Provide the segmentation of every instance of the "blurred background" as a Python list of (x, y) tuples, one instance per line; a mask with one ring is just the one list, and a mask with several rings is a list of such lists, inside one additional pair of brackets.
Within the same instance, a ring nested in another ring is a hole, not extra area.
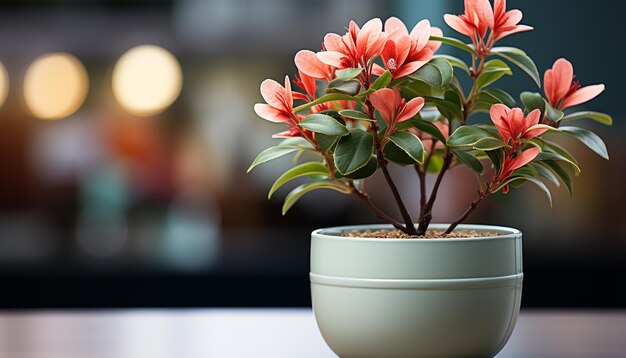
[[(410, 27), (425, 17), (449, 36), (458, 36), (442, 22), (443, 13), (462, 13), (463, 1), (283, 0), (3, 0), (0, 4), (0, 268), (0, 308), (246, 306), (310, 306), (308, 279), (309, 232), (318, 227), (378, 222), (358, 201), (334, 192), (320, 192), (303, 199), (283, 218), (280, 213), (284, 191), (268, 201), (265, 196), (274, 179), (290, 166), (290, 159), (279, 160), (244, 174), (256, 154), (274, 142), (269, 136), (282, 129), (255, 116), (253, 104), (260, 101), (259, 84), (265, 78), (279, 79), (296, 72), (292, 56), (302, 48), (318, 50), (325, 32), (341, 32), (352, 18), (360, 24), (373, 17), (399, 16)], [(491, 199), (472, 216), (468, 222), (512, 226), (524, 232), (525, 268), (524, 307), (626, 307), (625, 153), (626, 115), (620, 87), (626, 80), (621, 64), (623, 30), (618, 25), (626, 7), (621, 2), (561, 0), (540, 2), (509, 1), (508, 8), (523, 8), (525, 23), (536, 27), (535, 31), (506, 38), (502, 43), (523, 48), (533, 57), (542, 74), (560, 56), (571, 60), (581, 84), (606, 83), (606, 93), (583, 107), (612, 114), (616, 124), (610, 128), (588, 122), (584, 124), (605, 138), (612, 161), (603, 161), (577, 142), (564, 143), (579, 159), (583, 172), (575, 181), (575, 195), (571, 199), (564, 188), (554, 189), (554, 206), (550, 208), (538, 189), (529, 186)], [(435, 222), (447, 222), (458, 216), (472, 199), (474, 178), (461, 168), (448, 175), (435, 212)], [(417, 185), (413, 170), (392, 167), (406, 197), (417, 197)], [(536, 89), (530, 79), (513, 66), (516, 77), (503, 79), (503, 87), (512, 93)], [(385, 189), (372, 194), (382, 206), (395, 213)], [(463, 56), (445, 45), (440, 52)]]

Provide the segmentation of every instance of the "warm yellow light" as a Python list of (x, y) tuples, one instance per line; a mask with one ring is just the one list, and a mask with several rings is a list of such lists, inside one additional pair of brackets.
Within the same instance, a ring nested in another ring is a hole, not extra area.
[(163, 48), (151, 45), (143, 45), (131, 49), (121, 56), (114, 68), (112, 82), (113, 94), (122, 107), (132, 114), (146, 116), (158, 114), (171, 105), (179, 95), (182, 88), (182, 71), (178, 62), (172, 54)]
[(7, 71), (4, 65), (0, 62), (0, 107), (3, 105), (6, 99), (8, 93), (9, 85), (9, 79)]
[(84, 66), (76, 57), (67, 53), (50, 53), (37, 58), (29, 67), (26, 73), (24, 81), (24, 98), (26, 106), (35, 117), (48, 120), (65, 118), (78, 110), (85, 100), (88, 90), (88, 76)]

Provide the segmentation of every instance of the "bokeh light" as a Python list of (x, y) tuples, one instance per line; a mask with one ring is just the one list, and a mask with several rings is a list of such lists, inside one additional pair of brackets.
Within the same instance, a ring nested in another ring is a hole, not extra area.
[(38, 58), (28, 67), (24, 80), (24, 99), (26, 106), (33, 116), (41, 119), (50, 120), (65, 118), (77, 111), (83, 103), (87, 95), (89, 82), (87, 72), (81, 61), (69, 53), (49, 53)]
[(8, 94), (9, 84), (9, 77), (6, 69), (4, 65), (0, 62), (0, 106), (1, 108), (5, 101)]
[(112, 81), (113, 93), (120, 105), (131, 114), (142, 116), (148, 116), (160, 113), (172, 104), (180, 94), (182, 87), (182, 70), (176, 58), (168, 51), (160, 47), (152, 45), (141, 45), (131, 49), (121, 56), (114, 68)]

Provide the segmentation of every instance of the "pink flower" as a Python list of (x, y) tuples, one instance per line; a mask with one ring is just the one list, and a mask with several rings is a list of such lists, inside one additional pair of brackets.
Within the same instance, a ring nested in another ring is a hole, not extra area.
[(293, 119), (293, 97), (289, 77), (285, 75), (285, 83), (284, 87), (275, 81), (270, 79), (264, 80), (261, 84), (260, 90), (263, 98), (267, 104), (257, 103), (254, 107), (255, 112), (262, 118), (272, 122), (287, 122)]
[(430, 24), (428, 20), (423, 20), (418, 23), (409, 34), (408, 30), (401, 20), (395, 17), (391, 17), (385, 21), (385, 33), (387, 36), (387, 40), (382, 50), (381, 55), (385, 69), (377, 65), (374, 65), (373, 73), (380, 76), (387, 68), (395, 79), (406, 76), (413, 73), (429, 61), (432, 57), (435, 51), (440, 47), (441, 42), (429, 41), (430, 35), (439, 36), (443, 35), (439, 28), (431, 28)]
[(424, 105), (424, 99), (420, 97), (414, 98), (407, 102), (401, 95), (399, 90), (396, 88), (392, 89), (384, 88), (372, 93), (369, 98), (372, 105), (380, 114), (383, 119), (387, 124), (389, 128), (393, 128), (396, 124), (412, 118), (421, 110)]
[(329, 81), (333, 79), (334, 75), (334, 68), (322, 62), (313, 51), (307, 50), (301, 50), (295, 55), (294, 61), (300, 73), (310, 77), (314, 79), (324, 80)]
[(529, 140), (542, 134), (553, 127), (542, 124), (538, 124), (541, 116), (540, 110), (536, 109), (532, 111), (525, 118), (521, 108), (515, 108), (511, 109), (503, 104), (494, 104), (490, 110), (490, 116), (500, 136), (505, 143), (509, 144), (515, 148), (519, 143), (520, 140)]
[(494, 36), (494, 42), (506, 36), (520, 32), (529, 31), (533, 29), (533, 27), (525, 25), (518, 25), (523, 16), (521, 11), (516, 9), (506, 12), (506, 0), (494, 0), (494, 25), (492, 29)]
[(369, 60), (374, 57), (379, 55), (382, 50), (385, 43), (385, 37), (382, 31), (382, 21), (376, 18), (369, 21), (361, 28), (353, 21), (350, 22), (348, 32), (343, 36), (332, 33), (326, 35), (324, 39), (323, 50), (317, 53), (317, 57), (324, 63), (337, 69), (356, 68), (360, 67), (367, 69)]
[[(513, 173), (516, 170), (527, 164), (537, 157), (541, 151), (539, 148), (533, 147), (524, 151), (518, 155), (513, 155), (509, 154), (505, 155), (502, 165), (502, 168), (499, 175), (493, 179), (493, 183), (499, 183), (509, 178)], [(508, 184), (502, 190), (505, 195), (508, 191)]]
[(544, 92), (551, 106), (557, 109), (562, 110), (566, 108), (584, 103), (594, 98), (604, 91), (605, 87), (604, 84), (600, 84), (588, 86), (581, 88), (579, 81), (574, 81), (574, 74), (572, 64), (564, 58), (560, 58), (554, 63), (552, 68), (547, 70), (544, 75)]
[[(444, 15), (444, 19), (449, 26), (458, 32), (470, 37), (474, 46), (479, 54), (487, 55), (495, 42), (506, 36), (519, 32), (532, 30), (532, 27), (525, 25), (519, 25), (523, 15), (521, 11), (515, 10), (506, 11), (506, 0), (494, 0), (494, 8), (493, 10), (488, 0), (465, 0), (465, 13), (457, 16), (449, 14)], [(485, 44), (485, 38), (488, 29), (492, 29)]]
[(306, 92), (306, 94), (297, 92), (292, 92), (294, 100), (295, 99), (303, 100), (309, 102), (317, 98), (317, 86), (316, 79), (307, 75), (300, 70), (294, 81), (293, 80), (294, 84)]

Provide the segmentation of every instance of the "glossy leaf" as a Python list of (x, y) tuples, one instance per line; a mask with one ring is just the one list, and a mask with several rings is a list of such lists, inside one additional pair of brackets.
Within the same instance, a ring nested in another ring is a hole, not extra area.
[(578, 119), (590, 119), (595, 121), (609, 126), (613, 124), (613, 121), (611, 116), (607, 114), (603, 113), (587, 111), (578, 112), (566, 115), (560, 120), (563, 121)]
[(347, 69), (339, 70), (335, 71), (335, 79), (343, 80), (345, 81), (353, 79), (358, 76), (360, 75), (363, 70), (363, 68), (349, 68)]
[(463, 118), (462, 110), (457, 103), (448, 100), (432, 97), (425, 97), (426, 103), (428, 105), (432, 105), (436, 106), (439, 112), (445, 117), (451, 120)]
[(442, 54), (437, 55), (433, 56), (433, 58), (441, 58), (446, 60), (454, 67), (461, 69), (469, 75), (470, 74), (470, 70), (467, 64), (462, 60), (458, 58), (448, 55)]
[(501, 172), (502, 166), (504, 159), (504, 151), (500, 149), (501, 150), (488, 151), (484, 153), (489, 157), (489, 158), (493, 164), (495, 173), (498, 174)]
[(581, 128), (577, 127), (568, 126), (564, 127), (560, 127), (559, 131), (570, 135), (574, 137), (584, 144), (593, 151), (597, 154), (603, 158), (608, 160), (609, 158), (608, 152), (605, 144), (601, 138), (596, 134), (586, 129)]
[(331, 116), (325, 114), (321, 114), (313, 114), (306, 117), (298, 124), (303, 128), (310, 130), (314, 132), (332, 136), (343, 136), (349, 134), (349, 130), (342, 124), (336, 119)]
[(547, 161), (538, 162), (548, 168), (557, 175), (566, 187), (571, 197), (573, 193), (573, 182), (571, 177), (567, 171), (561, 167), (559, 163), (555, 161), (549, 160), (545, 160)]
[(467, 152), (460, 150), (452, 150), (453, 155), (457, 158), (459, 162), (466, 166), (476, 174), (481, 175), (484, 171), (484, 167), (480, 160), (471, 154)]
[(292, 190), (286, 197), (282, 209), (282, 215), (285, 215), (292, 206), (303, 196), (307, 193), (314, 190), (321, 189), (330, 189), (339, 192), (343, 194), (350, 194), (352, 191), (352, 189), (346, 185), (342, 183), (334, 181), (316, 181), (301, 185)]
[(571, 153), (570, 153), (564, 148), (558, 144), (547, 140), (543, 140), (544, 147), (557, 154), (565, 161), (569, 163), (572, 170), (577, 177), (581, 171), (576, 160)]
[(421, 81), (438, 88), (444, 88), (449, 84), (453, 76), (453, 69), (451, 65), (447, 60), (440, 58), (436, 58), (431, 60), (411, 75), (409, 77), (416, 80)]
[(580, 172), (580, 169), (575, 161), (573, 161), (565, 157), (558, 153), (549, 151), (543, 151), (533, 160), (536, 161), (545, 161), (549, 160), (558, 161), (563, 161), (569, 163), (572, 167), (572, 169), (577, 176)]
[(505, 147), (508, 147), (508, 145), (499, 139), (491, 137), (487, 137), (479, 140), (475, 143), (474, 142), (473, 148), (477, 150), (484, 151), (490, 151)]
[(473, 48), (461, 41), (457, 39), (449, 37), (443, 37), (431, 36), (429, 41), (438, 41), (455, 47), (463, 50), (473, 55), (473, 56), (477, 56), (477, 54)]
[(294, 108), (294, 113), (300, 112), (309, 108), (316, 105), (321, 104), (332, 101), (345, 100), (353, 101), (358, 102), (358, 100), (354, 97), (346, 94), (336, 93), (331, 93), (333, 94), (328, 94), (321, 97), (316, 100), (302, 105)]
[(541, 81), (539, 73), (535, 64), (529, 56), (523, 51), (517, 48), (509, 47), (494, 47), (491, 51), (492, 54), (503, 58), (509, 61), (517, 66), (529, 75), (537, 85), (539, 87), (541, 87)]
[(268, 194), (268, 199), (281, 187), (288, 182), (292, 180), (303, 176), (314, 175), (323, 175), (327, 176), (331, 174), (330, 173), (326, 165), (318, 162), (307, 162), (299, 165), (287, 171), (278, 178), (273, 185), (270, 190)]
[(347, 80), (335, 79), (328, 83), (328, 87), (326, 90), (327, 93), (338, 93), (350, 95), (355, 95), (359, 93), (361, 88), (361, 83), (357, 80)]
[(392, 78), (390, 71), (386, 70), (382, 75), (378, 77), (370, 87), (370, 90), (376, 90), (384, 88), (391, 82)]
[(543, 182), (538, 179), (528, 175), (521, 174), (510, 178), (500, 185), (495, 191), (499, 191), (503, 187), (508, 184), (513, 185), (514, 181), (518, 183), (527, 181), (531, 182), (541, 189), (545, 195), (549, 202), (550, 207), (552, 207), (552, 198), (551, 193), (547, 186)]
[(444, 158), (442, 156), (436, 155), (431, 155), (429, 162), (428, 160), (428, 165), (426, 169), (427, 172), (431, 174), (438, 174), (441, 170), (443, 166), (444, 162)]
[(477, 89), (481, 89), (493, 83), (505, 75), (513, 75), (511, 70), (502, 60), (495, 59), (487, 62), (484, 67), (482, 74), (476, 79), (475, 86)]
[(339, 172), (344, 175), (349, 175), (367, 164), (373, 152), (373, 148), (374, 140), (372, 134), (359, 129), (351, 129), (349, 134), (340, 139), (335, 149), (334, 156), (335, 165)]
[(403, 131), (397, 131), (388, 136), (388, 139), (395, 144), (407, 154), (412, 159), (416, 162), (421, 164), (423, 162), (425, 153), (423, 144), (421, 140), (415, 135), (411, 133)]
[(285, 155), (291, 153), (301, 150), (299, 147), (293, 146), (275, 146), (268, 148), (261, 152), (255, 159), (246, 172), (249, 172), (257, 166), (264, 163), (280, 157)]
[(454, 147), (470, 147), (475, 145), (478, 141), (482, 139), (491, 137), (488, 132), (483, 129), (470, 125), (465, 125), (456, 129), (453, 133), (448, 140), (447, 145)]
[(445, 144), (446, 142), (445, 137), (438, 127), (433, 123), (429, 121), (422, 119), (414, 118), (409, 121), (413, 127), (419, 130), (432, 136), (441, 142)]
[(557, 177), (549, 167), (545, 163), (547, 162), (532, 162), (534, 163), (529, 163), (527, 167), (534, 169), (535, 174), (534, 174), (546, 179), (553, 184), (558, 187), (560, 187), (561, 183)]
[(383, 154), (386, 159), (397, 164), (405, 166), (408, 165), (414, 165), (418, 163), (403, 150), (394, 143), (389, 141), (383, 146)]
[(361, 168), (350, 174), (345, 176), (346, 178), (355, 180), (368, 178), (374, 174), (378, 168), (378, 163), (376, 157), (372, 156), (369, 160), (366, 165)]
[(366, 114), (360, 111), (348, 109), (349, 110), (344, 110), (339, 112), (339, 116), (340, 115), (344, 117), (358, 120), (373, 121), (375, 120), (373, 119), (372, 119)]

